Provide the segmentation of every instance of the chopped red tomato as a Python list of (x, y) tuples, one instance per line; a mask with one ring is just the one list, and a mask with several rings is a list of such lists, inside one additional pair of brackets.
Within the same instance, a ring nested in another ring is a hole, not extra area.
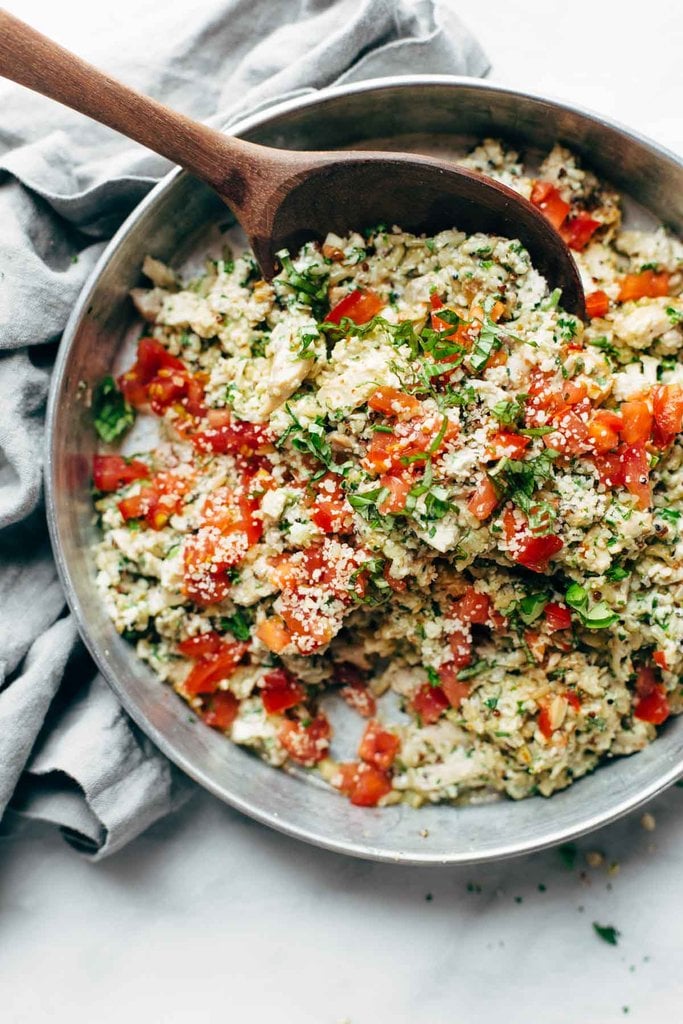
[(242, 560), (251, 546), (261, 538), (264, 524), (255, 516), (259, 506), (259, 498), (251, 492), (252, 483), (246, 477), (241, 487), (234, 491), (226, 487), (219, 487), (205, 500), (201, 516), (201, 525), (197, 533), (186, 537), (183, 550), (184, 576), (184, 587), (186, 595), (196, 603), (203, 605), (218, 603), (226, 596), (231, 584), (230, 573)]
[(514, 561), (535, 572), (543, 573), (547, 571), (549, 560), (563, 548), (563, 542), (559, 537), (549, 534), (541, 536), (534, 536), (528, 532), (526, 525), (520, 522), (513, 511), (509, 508), (505, 511), (503, 522), (507, 546), (507, 554)]
[(653, 417), (647, 402), (640, 400), (631, 400), (621, 405), (621, 414), (623, 421), (622, 438), (628, 445), (649, 440), (652, 428)]
[(494, 485), (488, 475), (484, 475), (477, 488), (470, 498), (467, 505), (468, 511), (480, 521), (484, 521), (490, 516), (497, 506), (500, 500), (497, 493)]
[(252, 455), (259, 448), (271, 442), (268, 433), (265, 427), (245, 421), (233, 421), (214, 426), (210, 424), (208, 429), (192, 436), (192, 443), (199, 452), (210, 452), (220, 454), (240, 454), (244, 456)]
[(570, 204), (563, 200), (557, 187), (548, 181), (536, 180), (533, 184), (530, 200), (543, 214), (550, 223), (558, 230), (564, 222), (570, 210)]
[(379, 801), (391, 791), (391, 782), (387, 773), (374, 766), (363, 762), (357, 763), (342, 763), (338, 767), (338, 779), (335, 783), (343, 794), (348, 796), (352, 804), (359, 806), (376, 806)]
[(651, 269), (647, 269), (638, 273), (628, 274), (622, 278), (618, 298), (619, 303), (648, 297), (652, 298), (668, 296), (671, 276), (666, 272), (657, 272)]
[(278, 616), (272, 616), (259, 624), (254, 631), (254, 635), (258, 637), (265, 645), (270, 650), (275, 653), (279, 653), (287, 647), (292, 641), (292, 636), (282, 619)]
[(587, 245), (596, 230), (601, 226), (601, 222), (593, 218), (584, 211), (580, 211), (568, 218), (561, 227), (560, 234), (569, 247), (577, 251), (582, 251)]
[(93, 483), (96, 489), (105, 492), (114, 492), (123, 486), (136, 480), (145, 478), (150, 476), (150, 468), (141, 461), (133, 459), (127, 459), (118, 455), (95, 455), (93, 461)]
[(654, 386), (652, 394), (654, 425), (653, 442), (659, 448), (666, 448), (672, 443), (676, 436), (683, 428), (683, 385), (677, 384), (668, 384)]
[(544, 609), (544, 616), (549, 631), (552, 632), (564, 630), (571, 628), (572, 623), (570, 610), (567, 606), (554, 602), (549, 602)]
[(491, 440), (487, 448), (485, 457), (488, 459), (500, 459), (506, 457), (512, 459), (518, 459), (531, 443), (531, 438), (516, 433), (504, 431), (498, 431)]
[(441, 681), (441, 687), (451, 707), (458, 709), (463, 701), (470, 695), (470, 687), (469, 683), (463, 680), (459, 680), (457, 677), (460, 670), (454, 662), (447, 662), (438, 668), (438, 674)]
[(358, 751), (359, 758), (368, 764), (373, 765), (381, 770), (386, 771), (392, 766), (400, 747), (400, 739), (396, 734), (384, 729), (378, 721), (373, 720), (368, 723), (362, 738)]
[(305, 687), (283, 668), (276, 668), (263, 677), (261, 688), (261, 696), (264, 708), (268, 714), (279, 713), (301, 703), (306, 697)]
[(232, 676), (247, 650), (247, 645), (240, 642), (224, 642), (219, 653), (203, 659), (193, 667), (182, 685), (184, 692), (191, 697), (201, 694), (213, 693), (217, 690), (219, 682), (228, 679)]
[(660, 669), (667, 670), (668, 666), (665, 652), (660, 650), (656, 650), (653, 654), (653, 660)]
[(608, 295), (602, 290), (597, 290), (586, 295), (586, 311), (589, 318), (594, 318), (603, 317), (608, 313), (610, 303)]
[(422, 413), (422, 405), (418, 399), (392, 387), (382, 386), (371, 395), (368, 401), (368, 406), (373, 410), (381, 413), (385, 416), (403, 418), (411, 418)]
[(636, 497), (638, 507), (642, 509), (650, 508), (651, 501), (651, 490), (649, 480), (649, 461), (646, 449), (643, 443), (624, 446), (621, 456), (624, 484), (628, 491)]
[(422, 684), (412, 698), (411, 705), (412, 709), (421, 719), (424, 724), (432, 724), (436, 722), (450, 705), (446, 695), (440, 686), (433, 686), (429, 683)]
[(578, 695), (575, 691), (571, 690), (567, 690), (564, 695), (568, 703), (576, 712), (580, 711), (582, 706), (581, 701)]
[(378, 314), (387, 303), (373, 292), (369, 291), (354, 290), (333, 307), (325, 318), (326, 322), (339, 324), (343, 318), (347, 318), (359, 325), (365, 324)]
[(334, 665), (334, 681), (341, 685), (340, 694), (347, 704), (365, 718), (371, 718), (376, 712), (376, 701), (369, 689), (366, 679), (358, 668), (350, 663), (342, 663)]
[(553, 416), (550, 424), (554, 428), (552, 433), (543, 436), (543, 440), (545, 445), (558, 451), (567, 456), (582, 454), (587, 450), (590, 444), (589, 428), (579, 412), (570, 407), (566, 407)]
[(191, 487), (191, 479), (171, 472), (160, 472), (153, 477), (149, 485), (141, 488), (138, 494), (127, 497), (118, 502), (117, 506), (124, 520), (144, 518), (148, 526), (156, 530), (162, 529), (173, 515), (181, 510), (183, 497)]
[(302, 765), (311, 767), (326, 757), (329, 747), (329, 741), (331, 734), (331, 726), (324, 714), (320, 712), (312, 721), (305, 725), (301, 721), (284, 720), (278, 732), (278, 739), (291, 758)]
[(491, 603), (488, 595), (479, 592), (472, 586), (468, 586), (464, 594), (456, 603), (456, 615), (463, 622), (484, 625), (489, 623)]
[(634, 699), (634, 713), (635, 717), (655, 725), (660, 725), (668, 718), (671, 712), (666, 692), (664, 686), (657, 681), (653, 670), (649, 666), (644, 666), (639, 669), (635, 685), (636, 691)]
[(608, 410), (596, 410), (588, 424), (588, 439), (596, 452), (602, 453), (614, 450), (619, 445), (619, 434), (625, 424), (621, 416)]
[(179, 358), (172, 356), (158, 340), (153, 338), (142, 338), (138, 344), (136, 363), (119, 377), (117, 383), (127, 400), (134, 406), (139, 407), (149, 403), (156, 414), (162, 415), (169, 406), (177, 403), (187, 412), (199, 416), (205, 412), (203, 380), (198, 376), (193, 376)]
[(184, 656), (194, 659), (202, 659), (217, 654), (221, 649), (223, 642), (222, 638), (219, 633), (213, 631), (196, 635), (178, 643), (177, 648), (178, 652)]
[(382, 515), (399, 514), (404, 511), (408, 495), (415, 482), (405, 473), (399, 475), (391, 473), (381, 475), (379, 482), (381, 487), (388, 490), (389, 494), (378, 508)]
[(352, 511), (336, 475), (329, 473), (323, 476), (316, 484), (317, 493), (314, 500), (311, 513), (311, 519), (325, 534), (341, 534), (352, 532), (353, 526)]
[(548, 705), (543, 704), (541, 707), (537, 721), (537, 725), (539, 730), (546, 740), (551, 740), (554, 730), (551, 723), (550, 711)]
[(224, 731), (230, 728), (236, 717), (239, 707), (239, 700), (229, 691), (218, 691), (209, 698), (206, 706), (201, 714), (204, 722), (211, 727)]

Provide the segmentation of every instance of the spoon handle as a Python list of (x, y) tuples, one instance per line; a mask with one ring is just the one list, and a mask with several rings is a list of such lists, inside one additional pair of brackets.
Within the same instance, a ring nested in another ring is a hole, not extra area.
[(187, 169), (214, 188), (236, 213), (241, 213), (248, 196), (264, 175), (272, 179), (274, 160), (268, 158), (271, 150), (220, 133), (186, 117), (122, 84), (71, 53), (4, 10), (0, 8), (0, 74), (94, 119), (120, 132)]

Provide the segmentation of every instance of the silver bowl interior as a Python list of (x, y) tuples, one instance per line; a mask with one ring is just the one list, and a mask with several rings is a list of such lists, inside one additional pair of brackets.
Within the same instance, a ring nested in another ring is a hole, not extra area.
[[(218, 797), (259, 821), (320, 846), (362, 857), (404, 863), (441, 864), (483, 861), (526, 852), (566, 840), (612, 820), (651, 797), (683, 773), (683, 717), (667, 724), (656, 743), (635, 756), (614, 760), (551, 799), (536, 797), (519, 802), (505, 800), (464, 807), (426, 806), (417, 811), (401, 805), (380, 810), (355, 808), (321, 782), (274, 770), (191, 717), (185, 704), (138, 660), (132, 647), (117, 635), (95, 590), (91, 550), (95, 539), (90, 493), (90, 464), (96, 441), (81, 382), (93, 385), (112, 367), (134, 316), (127, 290), (140, 283), (140, 264), (148, 252), (177, 266), (220, 224), (231, 217), (212, 191), (184, 173), (174, 171), (145, 199), (112, 240), (83, 293), (64, 334), (54, 377), (48, 414), (47, 494), (51, 536), (67, 597), (91, 653), (130, 715), (171, 760)], [(331, 90), (259, 113), (236, 127), (236, 134), (268, 145), (296, 148), (356, 147), (380, 138), (412, 148), (423, 148), (426, 137), (436, 146), (456, 148), (487, 135), (502, 137), (525, 149), (538, 150), (561, 140), (580, 154), (591, 167), (676, 231), (683, 232), (683, 164), (655, 145), (604, 119), (551, 100), (519, 93), (476, 80), (436, 76), (385, 79)]]

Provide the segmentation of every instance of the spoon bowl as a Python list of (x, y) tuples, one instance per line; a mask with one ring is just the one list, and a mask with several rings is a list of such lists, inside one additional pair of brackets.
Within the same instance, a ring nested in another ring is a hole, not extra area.
[(330, 230), (340, 235), (384, 223), (417, 233), (431, 234), (447, 228), (498, 235), (521, 241), (551, 288), (562, 289), (562, 307), (584, 319), (585, 299), (576, 264), (562, 238), (531, 203), (501, 183), (451, 163), (414, 155), (373, 152), (309, 152), (281, 150), (245, 142), (206, 127), (121, 84), (70, 53), (8, 13), (0, 9), (0, 74), (110, 126), (184, 167), (216, 190), (243, 227), (266, 279), (278, 270), (277, 254), (283, 247), (295, 252), (306, 240), (323, 238)]

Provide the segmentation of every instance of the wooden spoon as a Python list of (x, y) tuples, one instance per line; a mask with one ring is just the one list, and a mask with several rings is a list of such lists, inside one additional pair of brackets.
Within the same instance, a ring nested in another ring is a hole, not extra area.
[(0, 10), (0, 74), (58, 101), (126, 135), (180, 165), (213, 188), (233, 212), (245, 232), (265, 276), (270, 279), (277, 270), (277, 252), (284, 247), (294, 252), (307, 240), (382, 223), (417, 232), (433, 233), (453, 226), (468, 233), (482, 232), (520, 240), (551, 287), (562, 288), (562, 307), (584, 318), (585, 300), (577, 268), (564, 241), (533, 205), (504, 185), (452, 163), (417, 155), (359, 151), (288, 151), (253, 144), (210, 129), (129, 88), (76, 57), (4, 10)]

